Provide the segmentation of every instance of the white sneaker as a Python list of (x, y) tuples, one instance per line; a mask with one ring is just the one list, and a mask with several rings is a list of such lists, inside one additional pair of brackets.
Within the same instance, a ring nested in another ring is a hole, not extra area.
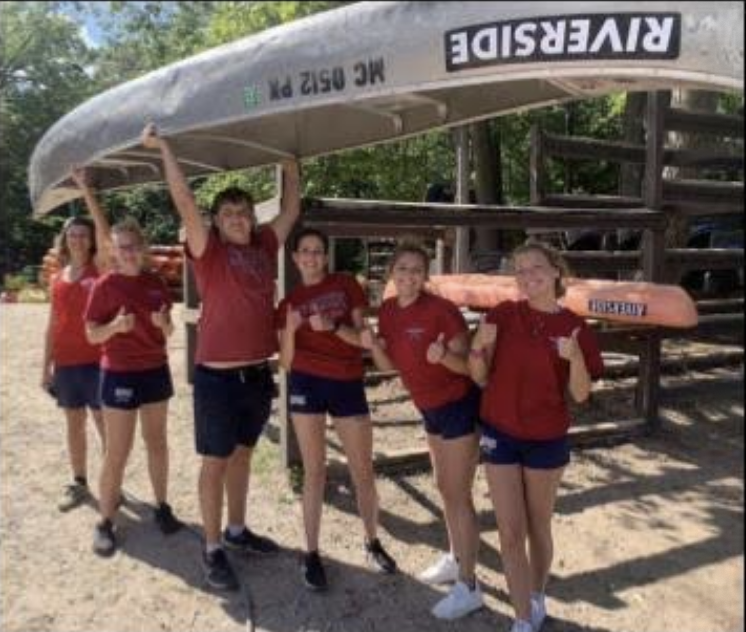
[(528, 621), (516, 619), (513, 623), (510, 632), (533, 632), (533, 628), (532, 624)]
[(536, 599), (532, 597), (530, 602), (531, 610), (530, 616), (531, 620), (531, 624), (534, 632), (539, 632), (540, 629), (546, 617), (546, 608), (544, 599)]
[(483, 596), (478, 584), (473, 591), (463, 582), (458, 581), (451, 589), (446, 597), (437, 603), (431, 611), (436, 618), (448, 620), (454, 620), (462, 617), (482, 607), (483, 605)]
[(455, 558), (450, 552), (443, 555), (431, 566), (421, 573), (418, 577), (419, 580), (428, 584), (439, 584), (455, 582), (459, 579), (459, 566)]

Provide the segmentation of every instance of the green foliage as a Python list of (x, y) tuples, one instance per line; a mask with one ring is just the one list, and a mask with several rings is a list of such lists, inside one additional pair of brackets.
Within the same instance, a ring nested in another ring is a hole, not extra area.
[(85, 68), (92, 58), (79, 34), (78, 27), (69, 19), (54, 12), (57, 2), (5, 2), (0, 7), (0, 119), (3, 123), (0, 138), (0, 171), (3, 175), (0, 191), (0, 233), (3, 237), (0, 249), (0, 273), (18, 269), (30, 263), (37, 263), (50, 244), (57, 227), (54, 222), (32, 222), (27, 187), (27, 166), (35, 144), (51, 124), (93, 93), (94, 88)]

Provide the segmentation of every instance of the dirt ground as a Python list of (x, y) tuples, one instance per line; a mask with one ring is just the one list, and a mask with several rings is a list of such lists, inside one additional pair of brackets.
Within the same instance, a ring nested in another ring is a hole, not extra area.
[[(326, 595), (311, 594), (302, 587), (297, 567), (302, 535), (299, 501), (278, 464), (277, 423), (259, 448), (250, 498), (250, 527), (279, 539), (285, 550), (274, 558), (232, 557), (242, 577), (243, 591), (226, 597), (207, 589), (200, 573), (196, 481), (198, 462), (193, 450), (191, 392), (184, 378), (184, 339), (182, 326), (169, 344), (177, 392), (170, 412), (171, 504), (191, 528), (169, 537), (162, 536), (152, 521), (149, 487), (141, 442), (136, 443), (125, 480), (127, 500), (117, 519), (124, 543), (115, 557), (104, 561), (90, 551), (96, 509), (90, 505), (62, 515), (55, 508), (68, 475), (63, 419), (39, 386), (41, 348), (47, 305), (0, 306), (0, 442), (1, 464), (0, 617), (5, 632), (78, 631), (154, 632), (160, 630), (369, 631), (464, 630), (477, 632), (509, 629), (511, 612), (501, 568), (498, 538), (483, 475), (479, 475), (474, 492), (482, 529), (479, 574), (486, 596), (486, 608), (454, 624), (437, 622), (428, 611), (445, 590), (418, 583), (416, 574), (433, 560), (445, 543), (440, 503), (428, 473), (380, 477), (381, 538), (400, 563), (401, 573), (386, 578), (367, 569), (361, 549), (362, 531), (349, 485), (344, 480), (330, 481), (322, 528), (322, 552), (328, 560), (331, 589)], [(562, 485), (555, 524), (556, 553), (550, 584), (545, 632), (674, 632), (727, 632), (744, 629), (743, 452), (743, 370), (738, 366), (729, 370), (666, 379), (660, 433), (624, 444), (575, 451)], [(386, 419), (414, 418), (414, 412), (390, 382), (370, 391), (376, 425), (376, 451), (391, 445), (423, 445), (423, 433), (417, 425), (387, 428)], [(612, 399), (604, 414), (625, 416), (632, 394), (608, 382), (600, 386)], [(89, 455), (89, 477), (96, 482), (101, 459), (94, 448)], [(336, 438), (330, 437), (330, 456), (335, 452)]]

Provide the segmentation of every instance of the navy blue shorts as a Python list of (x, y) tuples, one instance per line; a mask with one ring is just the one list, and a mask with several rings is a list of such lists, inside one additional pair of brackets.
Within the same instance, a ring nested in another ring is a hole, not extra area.
[(271, 405), (275, 390), (271, 371), (268, 362), (259, 364), (227, 369), (216, 369), (199, 365), (195, 366), (193, 397), (194, 407), (196, 452), (200, 455), (227, 458), (232, 454), (237, 446), (255, 447), (271, 413)]
[(98, 363), (93, 364), (59, 367), (55, 367), (52, 385), (50, 391), (55, 398), (59, 407), (72, 409), (88, 407), (97, 410), (101, 408), (100, 389), (101, 372)]
[(476, 431), (479, 414), (481, 391), (475, 386), (461, 399), (451, 402), (437, 408), (420, 411), (423, 417), (425, 429), (428, 434), (438, 435), (443, 439), (454, 439), (469, 435)]
[(171, 398), (174, 394), (170, 370), (168, 364), (158, 368), (140, 371), (117, 372), (104, 369), (101, 376), (101, 401), (104, 406), (115, 409), (134, 410), (144, 405), (160, 402)]
[(528, 440), (518, 439), (501, 432), (488, 424), (481, 422), (482, 435), (480, 441), (481, 463), (497, 465), (508, 465), (517, 464), (527, 468), (536, 469), (554, 469), (562, 467), (568, 464), (570, 460), (570, 448), (567, 436), (551, 440)]
[(329, 413), (332, 417), (341, 418), (369, 415), (369, 409), (362, 379), (350, 380), (341, 380), (316, 376), (291, 370), (288, 381), (288, 386), (291, 412), (303, 414), (324, 414)]

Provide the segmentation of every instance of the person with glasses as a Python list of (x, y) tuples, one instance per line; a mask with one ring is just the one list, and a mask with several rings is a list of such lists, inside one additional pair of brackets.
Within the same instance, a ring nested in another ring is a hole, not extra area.
[(363, 382), (364, 368), (359, 336), (367, 301), (364, 291), (352, 276), (340, 273), (328, 273), (328, 237), (318, 230), (308, 228), (299, 232), (294, 239), (292, 258), (300, 273), (301, 281), (278, 306), (278, 320), (281, 366), (288, 372), (290, 410), (303, 461), (303, 486), (302, 505), (307, 549), (301, 567), (304, 584), (311, 590), (325, 590), (328, 581), (319, 552), (319, 535), (326, 476), (325, 450), (326, 416), (331, 416), (343, 447), (356, 491), (358, 509), (365, 531), (365, 549), (369, 564), (378, 571), (389, 574), (396, 572), (396, 563), (384, 549), (378, 537), (378, 502), (372, 460), (372, 425)]
[(54, 243), (60, 269), (49, 281), (50, 311), (45, 338), (41, 385), (55, 400), (57, 404), (64, 412), (67, 424), (67, 448), (73, 479), (66, 487), (57, 508), (64, 513), (92, 500), (87, 477), (87, 409), (91, 412), (103, 452), (105, 451), (105, 432), (99, 396), (101, 346), (90, 344), (86, 336), (83, 316), (90, 292), (99, 275), (106, 271), (110, 263), (110, 227), (105, 215), (97, 200), (85, 169), (76, 167), (71, 171), (71, 178), (81, 191), (91, 218), (83, 217), (72, 217), (66, 220)]
[(538, 632), (546, 616), (545, 591), (554, 551), (551, 524), (559, 483), (570, 457), (568, 431), (571, 421), (566, 400), (567, 391), (575, 402), (583, 402), (589, 398), (592, 380), (599, 378), (603, 371), (603, 362), (595, 335), (582, 318), (562, 306), (559, 301), (564, 292), (563, 280), (567, 275), (566, 265), (558, 252), (541, 242), (530, 241), (515, 250), (512, 257), (518, 289), (525, 298), (501, 303), (489, 311), (473, 337), (469, 358), (470, 374), (483, 388), (480, 412), (482, 432), (480, 449), (499, 532), (501, 557), (515, 616), (511, 632)]
[(111, 229), (115, 269), (101, 277), (93, 287), (85, 312), (86, 330), (89, 342), (102, 346), (101, 369), (101, 396), (106, 429), (107, 447), (100, 476), (99, 507), (101, 519), (95, 527), (93, 551), (102, 556), (110, 556), (117, 550), (118, 540), (113, 521), (117, 509), (121, 502), (123, 477), (133, 442), (138, 415), (147, 453), (148, 470), (156, 504), (154, 519), (163, 533), (169, 535), (179, 530), (183, 525), (174, 515), (167, 501), (169, 458), (167, 434), (168, 400), (174, 395), (165, 341), (174, 330), (170, 314), (171, 300), (167, 286), (161, 278), (147, 269), (147, 244), (140, 226), (131, 218), (114, 225)]
[[(278, 250), (287, 238), (300, 214), (300, 181), (298, 165), (294, 159), (282, 160), (284, 182), (280, 213), (271, 223), (259, 226), (254, 211), (254, 202), (246, 191), (232, 186), (215, 196), (211, 209), (212, 226), (206, 225), (170, 143), (159, 134), (154, 124), (150, 123), (143, 130), (142, 143), (146, 148), (157, 150), (162, 158), (169, 190), (186, 232), (186, 254), (193, 268), (201, 301), (193, 388), (196, 451), (201, 457), (198, 491), (204, 531), (202, 564), (207, 584), (219, 590), (237, 590), (240, 585), (223, 547), (268, 555), (280, 549), (272, 539), (255, 533), (246, 526), (246, 511), (251, 463), (254, 449), (270, 416), (274, 385), (268, 360), (277, 351), (274, 306)], [(223, 494), (227, 497), (228, 525), (221, 531)]]
[(396, 249), (389, 264), (389, 275), (397, 295), (386, 299), (379, 310), (378, 335), (367, 329), (362, 333), (362, 345), (368, 349), (380, 370), (396, 369), (423, 418), (431, 460), (438, 490), (442, 498), (450, 550), (420, 575), (421, 581), (432, 584), (452, 584), (447, 595), (432, 607), (432, 614), (439, 619), (454, 620), (482, 608), (483, 597), (475, 572), (479, 535), (472, 495), (472, 487), (478, 459), (478, 438), (477, 431), (479, 391), (468, 375), (468, 329), (463, 315), (453, 303), (426, 290), (430, 255), (415, 243), (403, 243)]

